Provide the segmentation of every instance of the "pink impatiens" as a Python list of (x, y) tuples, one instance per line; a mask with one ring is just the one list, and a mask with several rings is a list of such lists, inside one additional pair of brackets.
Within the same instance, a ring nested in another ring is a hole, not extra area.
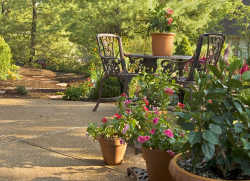
[(151, 129), (153, 130), (149, 130), (149, 131), (151, 134), (155, 134), (155, 132), (156, 128)]
[(165, 93), (169, 95), (173, 95), (173, 91), (174, 92), (171, 88), (164, 88)]
[(153, 123), (154, 125), (158, 123), (159, 121), (158, 122), (159, 118), (160, 117), (156, 117), (154, 118), (153, 119)]
[(167, 135), (166, 136), (170, 137), (171, 138), (174, 136), (170, 129), (165, 130), (163, 133)]
[(140, 143), (144, 143), (151, 138), (148, 136), (139, 136), (141, 137), (137, 137), (139, 138), (137, 139)]

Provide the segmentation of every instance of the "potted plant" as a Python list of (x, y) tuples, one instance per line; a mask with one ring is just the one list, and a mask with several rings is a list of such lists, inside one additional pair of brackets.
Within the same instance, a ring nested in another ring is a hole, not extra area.
[(162, 56), (171, 56), (172, 54), (174, 37), (175, 35), (174, 33), (170, 33), (173, 26), (177, 26), (171, 21), (173, 21), (172, 14), (173, 14), (173, 10), (169, 9), (169, 8), (165, 10), (164, 3), (162, 2), (157, 5), (154, 9), (150, 9), (148, 13), (148, 19), (146, 22), (148, 25), (148, 32), (154, 32), (151, 34), (152, 40), (152, 49), (153, 55)]
[(187, 96), (192, 98), (185, 103), (185, 111), (175, 113), (178, 115), (178, 123), (184, 130), (188, 131), (188, 140), (183, 148), (182, 152), (187, 154), (181, 154), (175, 157), (170, 163), (170, 171), (173, 177), (178, 181), (199, 180), (214, 180), (218, 179), (233, 180), (250, 180), (250, 103), (249, 85), (250, 79), (250, 71), (245, 71), (242, 75), (238, 73), (244, 62), (235, 59), (231, 64), (221, 61), (218, 67), (211, 65), (207, 65), (210, 70), (210, 74), (206, 74), (196, 75), (196, 81), (197, 87), (190, 85), (189, 90), (185, 90)]
[[(135, 141), (141, 145), (143, 158), (145, 158), (149, 180), (173, 180), (168, 170), (168, 165), (170, 160), (175, 154), (179, 153), (186, 140), (185, 132), (178, 126), (176, 126), (175, 121), (176, 117), (171, 110), (167, 110), (171, 103), (174, 95), (174, 84), (170, 83), (167, 75), (159, 72), (155, 74), (148, 74), (144, 72), (142, 77), (139, 78), (139, 81), (142, 86), (139, 92), (139, 99), (135, 102), (131, 103), (130, 101), (124, 99), (122, 104), (119, 104), (119, 109), (122, 115), (126, 115), (127, 119), (136, 121), (136, 125), (128, 131), (132, 131), (131, 140)], [(180, 110), (182, 106), (180, 103), (176, 103), (177, 106), (173, 106), (172, 109)]]
[[(89, 123), (86, 134), (87, 137), (92, 136), (95, 142), (97, 139), (100, 144), (102, 153), (104, 160), (105, 163), (109, 165), (113, 165), (120, 164), (122, 161), (124, 157), (128, 141), (132, 134), (132, 131), (128, 131), (133, 128), (136, 123), (135, 120), (131, 119), (126, 119), (128, 118), (124, 115), (123, 115), (116, 113), (113, 119), (111, 119), (103, 118), (101, 121), (102, 123), (99, 127), (97, 122), (95, 123)], [(125, 94), (122, 94), (121, 97), (120, 102), (125, 98)]]

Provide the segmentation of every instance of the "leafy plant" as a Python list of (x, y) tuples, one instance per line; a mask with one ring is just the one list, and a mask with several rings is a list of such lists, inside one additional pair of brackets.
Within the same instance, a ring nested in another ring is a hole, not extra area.
[(185, 111), (176, 113), (179, 117), (178, 122), (184, 130), (189, 131), (188, 140), (183, 148), (184, 152), (191, 150), (192, 158), (193, 172), (196, 169), (200, 156), (204, 156), (208, 167), (211, 166), (215, 166), (226, 176), (230, 171), (239, 167), (248, 174), (250, 174), (250, 128), (249, 130), (250, 124), (250, 98), (249, 94), (242, 94), (242, 91), (250, 88), (249, 84), (250, 80), (250, 71), (246, 71), (241, 75), (237, 73), (237, 70), (241, 68), (244, 62), (235, 59), (231, 64), (221, 61), (218, 68), (212, 65), (207, 65), (210, 70), (210, 75), (206, 74), (196, 75), (196, 80), (197, 88), (189, 84), (189, 89), (185, 89), (187, 97), (193, 97), (185, 103)]
[(78, 101), (84, 98), (87, 98), (90, 92), (91, 88), (94, 85), (91, 82), (90, 78), (86, 79), (88, 80), (82, 81), (74, 82), (70, 84), (69, 85), (64, 94), (63, 99), (65, 100), (69, 100)]
[(5, 79), (6, 79), (8, 75), (8, 71), (10, 71), (11, 64), (12, 58), (11, 50), (9, 46), (0, 35), (0, 80)]
[(26, 88), (25, 86), (19, 86), (14, 89), (18, 94), (27, 95), (31, 92), (27, 89)]
[(173, 19), (172, 16), (173, 10), (170, 10), (169, 7), (166, 11), (164, 8), (165, 8), (163, 3), (159, 3), (153, 10), (150, 9), (148, 13), (148, 19), (146, 22), (146, 24), (150, 24), (148, 26), (148, 32), (152, 31), (155, 32), (161, 32), (159, 33), (166, 32), (171, 32), (172, 27), (175, 26), (177, 26), (172, 23)]

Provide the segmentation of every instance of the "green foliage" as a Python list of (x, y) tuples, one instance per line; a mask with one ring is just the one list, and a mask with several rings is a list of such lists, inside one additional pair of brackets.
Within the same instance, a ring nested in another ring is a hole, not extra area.
[(217, 166), (220, 171), (226, 176), (228, 172), (236, 168), (235, 165), (241, 166), (239, 167), (248, 174), (250, 174), (249, 168), (250, 166), (249, 144), (250, 140), (250, 128), (249, 124), (250, 112), (250, 97), (248, 92), (244, 92), (244, 90), (249, 90), (250, 75), (250, 71), (246, 71), (240, 75), (237, 70), (242, 68), (243, 64), (241, 60), (235, 60), (227, 66), (227, 62), (221, 61), (218, 67), (212, 65), (208, 65), (210, 72), (209, 74), (204, 74), (196, 75), (196, 82), (197, 88), (185, 89), (187, 96), (192, 98), (185, 103), (185, 110), (181, 113), (176, 113), (179, 117), (178, 123), (180, 124), (183, 129), (189, 131), (187, 146), (183, 151), (189, 150), (192, 154), (193, 172), (199, 163), (199, 156), (204, 155), (207, 162), (207, 166)]
[(187, 55), (192, 56), (193, 54), (192, 48), (188, 40), (187, 36), (184, 36), (182, 39), (182, 40), (177, 46), (175, 50), (175, 55)]
[(172, 23), (173, 19), (172, 16), (173, 10), (168, 9), (166, 10), (164, 9), (165, 7), (163, 3), (164, 2), (160, 3), (152, 10), (150, 8), (150, 11), (148, 13), (148, 20), (145, 22), (150, 25), (148, 25), (148, 33), (152, 31), (158, 33), (158, 32), (163, 33), (163, 32), (170, 33), (172, 29), (172, 28), (175, 24)]
[[(121, 84), (122, 84), (118, 78), (114, 77), (107, 77), (104, 81), (102, 89), (102, 97), (105, 98), (110, 98), (119, 96), (121, 93), (121, 89), (120, 91)], [(101, 76), (99, 80), (98, 78), (95, 84), (95, 87), (92, 89), (90, 94), (89, 99), (94, 100), (96, 100), (98, 98), (99, 94), (99, 87), (101, 79)]]
[(5, 79), (6, 79), (8, 75), (8, 71), (10, 71), (11, 64), (12, 58), (11, 51), (8, 44), (4, 41), (4, 40), (0, 35), (0, 80)]
[(19, 86), (14, 89), (18, 94), (27, 95), (31, 92), (27, 89), (26, 88), (25, 86)]
[(78, 101), (84, 98), (87, 98), (89, 95), (91, 88), (93, 85), (90, 80), (89, 77), (88, 79), (84, 81), (80, 81), (72, 83), (69, 85), (64, 94), (63, 99), (66, 100)]

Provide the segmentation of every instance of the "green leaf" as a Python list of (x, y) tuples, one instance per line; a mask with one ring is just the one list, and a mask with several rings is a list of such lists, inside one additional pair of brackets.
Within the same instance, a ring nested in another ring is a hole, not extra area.
[(243, 149), (248, 150), (250, 150), (250, 142), (247, 141), (243, 138), (241, 138), (241, 140), (244, 146)]
[(233, 133), (232, 132), (228, 130), (227, 133), (227, 137), (228, 135), (229, 140), (233, 147), (236, 147), (234, 140)]
[(211, 116), (210, 118), (214, 123), (219, 124), (223, 124), (223, 120), (224, 120), (221, 116), (217, 115), (213, 115), (215, 116)]
[(175, 114), (182, 118), (187, 119), (185, 120), (189, 119), (188, 120), (192, 118), (190, 114), (189, 113), (179, 112), (175, 112)]
[(222, 130), (220, 126), (212, 123), (209, 125), (210, 130), (216, 134), (218, 135), (222, 134)]
[(247, 71), (243, 73), (241, 77), (242, 82), (243, 81), (245, 81), (249, 82), (250, 80), (250, 71)]
[(238, 102), (234, 102), (236, 108), (241, 114), (243, 111), (241, 106)]
[(229, 66), (229, 67), (231, 71), (232, 72), (241, 67), (241, 61), (240, 60), (236, 60), (232, 62)]
[(191, 84), (188, 84), (188, 87), (192, 90), (196, 92), (197, 90), (195, 86)]
[(205, 93), (203, 92), (193, 92), (191, 95), (192, 97), (198, 100), (202, 100), (200, 99), (205, 96)]
[(200, 142), (198, 141), (201, 141), (202, 137), (202, 133), (200, 132), (190, 131), (188, 135), (188, 142), (189, 140), (190, 144), (194, 145), (193, 144)]
[(236, 79), (230, 79), (227, 81), (227, 85), (230, 87), (237, 88), (241, 88), (242, 86), (242, 82)]
[(203, 131), (202, 136), (203, 138), (210, 143), (217, 145), (219, 144), (219, 140), (217, 135), (213, 132), (210, 130), (208, 130), (204, 132)]
[(205, 142), (203, 142), (202, 147), (202, 151), (207, 158), (210, 159), (214, 156), (215, 151), (215, 147), (214, 144), (209, 143)]
[(194, 125), (192, 123), (188, 122), (185, 122), (181, 124), (181, 128), (187, 131), (191, 131), (194, 130)]
[(241, 164), (241, 169), (246, 173), (250, 175), (250, 164), (246, 163), (242, 163), (244, 164)]
[(223, 77), (219, 69), (213, 65), (207, 65), (208, 67), (215, 76), (219, 79), (221, 79)]

